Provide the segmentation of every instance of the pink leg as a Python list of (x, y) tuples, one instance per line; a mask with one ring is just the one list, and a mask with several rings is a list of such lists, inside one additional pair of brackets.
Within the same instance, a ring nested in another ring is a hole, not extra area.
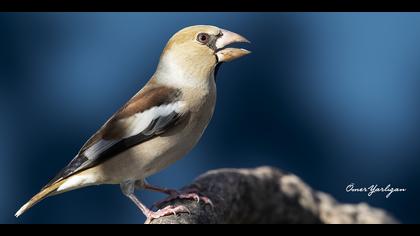
[(208, 197), (204, 196), (200, 196), (199, 193), (198, 189), (187, 189), (180, 192), (176, 190), (157, 187), (149, 184), (145, 184), (144, 187), (146, 189), (166, 194), (170, 196), (160, 201), (159, 201), (152, 205), (158, 208), (162, 205), (162, 204), (167, 203), (176, 199), (190, 199), (194, 200), (198, 202), (199, 204), (200, 200), (204, 202), (206, 204), (213, 206), (212, 202)]
[(120, 184), (121, 188), (121, 189), (124, 195), (126, 195), (143, 213), (147, 218), (146, 224), (147, 223), (151, 221), (151, 220), (165, 216), (174, 214), (175, 215), (178, 213), (190, 213), (190, 211), (184, 206), (168, 206), (155, 212), (154, 212), (145, 206), (134, 194), (135, 185), (133, 181), (127, 181)]
[(155, 212), (149, 209), (137, 199), (134, 194), (128, 194), (127, 196), (134, 202), (147, 218), (146, 223), (149, 223), (151, 220), (170, 215), (177, 215), (177, 213), (190, 213), (189, 209), (184, 206), (166, 206), (166, 207)]
[(149, 183), (144, 183), (144, 187), (145, 189), (166, 194), (169, 195), (176, 195), (180, 193), (176, 190), (172, 189), (162, 188), (148, 184)]

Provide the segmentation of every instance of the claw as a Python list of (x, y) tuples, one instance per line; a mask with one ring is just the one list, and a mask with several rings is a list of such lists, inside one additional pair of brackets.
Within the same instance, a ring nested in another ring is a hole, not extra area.
[(190, 210), (187, 207), (183, 206), (166, 206), (166, 207), (155, 212), (151, 211), (147, 214), (147, 218), (146, 223), (150, 223), (152, 219), (157, 219), (164, 216), (173, 215), (177, 216), (178, 213), (186, 213), (191, 214)]
[(168, 203), (176, 199), (191, 199), (197, 202), (198, 205), (202, 200), (205, 204), (210, 204), (213, 208), (214, 206), (212, 202), (208, 197), (204, 196), (200, 196), (197, 189), (186, 189), (188, 190), (184, 190), (180, 193), (179, 193), (172, 195), (165, 199), (159, 201), (152, 205), (155, 206), (153, 207), (159, 208), (159, 206), (164, 205), (162, 204)]
[(202, 199), (204, 203), (210, 205), (213, 209), (214, 207), (214, 205), (212, 201), (207, 197), (204, 196), (200, 198)]

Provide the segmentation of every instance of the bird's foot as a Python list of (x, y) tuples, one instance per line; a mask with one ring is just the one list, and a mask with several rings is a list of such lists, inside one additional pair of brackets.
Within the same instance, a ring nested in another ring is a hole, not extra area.
[(195, 200), (198, 204), (201, 201), (212, 206), (213, 207), (214, 206), (212, 202), (208, 197), (200, 195), (198, 189), (192, 188), (184, 190), (181, 192), (175, 191), (168, 197), (160, 201), (159, 201), (152, 205), (158, 208), (161, 206), (166, 203), (168, 203), (174, 200), (179, 199)]
[(175, 215), (175, 216), (179, 213), (187, 213), (191, 214), (191, 213), (187, 207), (181, 205), (179, 206), (173, 206), (169, 205), (162, 209), (160, 209), (156, 211), (155, 212), (150, 210), (145, 214), (147, 218), (146, 222), (144, 223), (150, 223), (153, 219), (157, 219), (161, 217), (171, 215)]

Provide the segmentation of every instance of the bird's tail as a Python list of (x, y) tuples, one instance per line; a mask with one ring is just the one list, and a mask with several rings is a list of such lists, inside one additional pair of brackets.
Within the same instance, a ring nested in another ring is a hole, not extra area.
[(63, 180), (61, 180), (43, 189), (37, 194), (34, 196), (26, 203), (16, 212), (15, 217), (18, 217), (28, 210), (36, 204), (47, 197), (54, 194), (59, 187), (63, 184)]

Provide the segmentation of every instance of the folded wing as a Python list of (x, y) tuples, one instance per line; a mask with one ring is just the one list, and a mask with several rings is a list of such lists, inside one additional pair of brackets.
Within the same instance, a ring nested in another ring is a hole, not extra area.
[(146, 141), (163, 133), (176, 125), (186, 115), (184, 102), (180, 100), (181, 95), (179, 90), (164, 86), (155, 86), (141, 91), (131, 99), (101, 127), (101, 129), (90, 138), (81, 149), (74, 159), (51, 180), (44, 188), (64, 178), (66, 178), (76, 173), (99, 164), (132, 147)]

